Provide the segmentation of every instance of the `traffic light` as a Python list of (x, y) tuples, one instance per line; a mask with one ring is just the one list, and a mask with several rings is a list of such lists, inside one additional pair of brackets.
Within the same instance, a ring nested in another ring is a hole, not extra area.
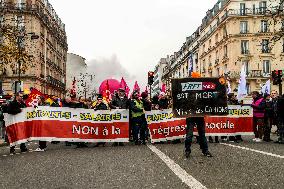
[(154, 72), (150, 71), (148, 73), (148, 85), (152, 85), (154, 82)]
[(282, 77), (283, 75), (282, 70), (274, 70), (273, 72), (272, 70), (272, 75), (273, 85), (279, 85), (282, 81)]

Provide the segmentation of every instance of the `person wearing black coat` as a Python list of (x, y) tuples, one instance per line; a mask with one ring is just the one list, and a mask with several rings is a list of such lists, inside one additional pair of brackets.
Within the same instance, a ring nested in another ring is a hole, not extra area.
[[(16, 93), (15, 96), (14, 100), (8, 104), (7, 110), (8, 114), (16, 115), (17, 114), (21, 112), (22, 111), (21, 108), (26, 108), (26, 104), (24, 103), (22, 94), (18, 93)], [(26, 147), (25, 143), (21, 143), (20, 146), (21, 152), (25, 152), (29, 150)], [(15, 153), (15, 146), (11, 146), (10, 149), (10, 153), (13, 154)]]
[[(110, 108), (113, 109), (129, 109), (130, 102), (125, 93), (125, 89), (121, 88), (118, 91), (118, 92), (113, 99), (110, 104)], [(113, 146), (123, 146), (125, 145), (121, 142), (114, 142)]]
[(152, 107), (152, 103), (151, 102), (148, 98), (148, 94), (146, 92), (142, 92), (141, 95), (142, 99), (141, 99), (143, 103), (144, 109), (146, 111), (151, 111)]
[[(100, 93), (97, 97), (97, 104), (93, 107), (94, 111), (101, 110), (108, 110), (108, 109), (107, 105), (103, 102), (103, 98), (101, 94)], [(98, 142), (95, 146), (95, 147), (99, 147), (100, 145), (105, 146), (106, 142)]]
[(121, 87), (118, 91), (118, 95), (117, 93), (111, 102), (110, 105), (111, 110), (112, 109), (129, 109), (130, 102), (125, 93), (125, 90), (122, 88)]
[(263, 141), (269, 142), (272, 141), (270, 137), (271, 130), (272, 126), (272, 121), (274, 116), (273, 113), (274, 113), (273, 110), (273, 105), (272, 100), (269, 94), (265, 94), (267, 95), (264, 95), (265, 101), (265, 107), (264, 124), (264, 134)]
[(169, 100), (167, 98), (165, 93), (163, 92), (161, 92), (160, 95), (160, 97), (158, 101), (159, 108), (160, 110), (167, 109), (168, 109), (169, 104)]

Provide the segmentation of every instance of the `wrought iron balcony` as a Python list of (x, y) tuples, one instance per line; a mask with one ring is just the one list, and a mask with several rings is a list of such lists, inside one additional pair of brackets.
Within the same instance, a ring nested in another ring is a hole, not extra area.
[[(270, 73), (266, 72), (265, 72), (262, 70), (251, 70), (246, 73), (246, 78), (249, 79), (265, 78), (269, 78), (270, 77)], [(240, 76), (241, 72), (239, 71), (231, 71), (226, 74), (226, 75), (230, 77), (232, 79), (236, 79), (240, 78)]]
[(271, 50), (268, 48), (263, 48), (262, 51), (262, 53), (271, 53)]
[(241, 52), (241, 54), (247, 55), (248, 53), (249, 55), (249, 50), (245, 49), (244, 48)]
[(47, 83), (52, 85), (53, 86), (58, 87), (65, 90), (66, 84), (56, 79), (49, 75), (47, 77)]

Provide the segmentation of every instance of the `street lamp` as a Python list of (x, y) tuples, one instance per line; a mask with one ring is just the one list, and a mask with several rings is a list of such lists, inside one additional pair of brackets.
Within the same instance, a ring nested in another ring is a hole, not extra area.
[[(24, 29), (21, 31), (19, 31), (19, 35), (17, 35), (17, 39), (18, 57), (18, 61), (17, 59), (18, 67), (18, 81), (15, 81), (15, 94), (21, 90), (21, 71), (22, 61), (25, 61), (23, 57), (23, 51), (25, 47), (24, 41), (25, 43), (25, 36), (30, 35), (31, 35), (31, 40), (34, 40), (39, 38), (40, 37), (33, 32), (25, 34)], [(29, 58), (33, 57), (33, 55), (29, 55)], [(17, 90), (17, 89), (19, 85), (19, 90)]]

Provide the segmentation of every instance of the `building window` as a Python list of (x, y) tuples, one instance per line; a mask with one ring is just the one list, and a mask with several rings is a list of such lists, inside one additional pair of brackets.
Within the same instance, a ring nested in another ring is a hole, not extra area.
[(240, 3), (240, 15), (245, 15), (246, 13), (246, 8), (245, 3)]
[(249, 62), (247, 61), (243, 61), (243, 64), (245, 68), (245, 72), (247, 76), (248, 75), (249, 69)]
[(19, 9), (23, 9), (25, 5), (25, 0), (17, 0), (18, 6)]
[(4, 15), (0, 15), (0, 27), (4, 22)]
[(227, 37), (227, 32), (226, 25), (223, 29), (223, 37)]
[(247, 94), (250, 94), (251, 92), (251, 88), (249, 83), (246, 84)]
[(266, 1), (263, 1), (259, 3), (259, 12), (260, 14), (264, 14), (265, 13), (267, 8), (267, 4)]
[(247, 40), (242, 40), (241, 43), (241, 54), (248, 54), (249, 52), (249, 41)]
[(219, 51), (217, 49), (216, 54), (216, 60), (219, 60)]
[(215, 37), (215, 43), (216, 43), (220, 42), (218, 40), (218, 34), (216, 34)]
[(268, 32), (268, 21), (266, 20), (261, 20), (261, 32)]
[(283, 38), (282, 45), (282, 53), (284, 53), (284, 40)]
[(269, 40), (267, 39), (263, 39), (262, 42), (262, 53), (269, 53), (270, 49), (269, 51)]
[(263, 73), (265, 74), (269, 74), (270, 72), (270, 61), (268, 60), (264, 60), (263, 63)]
[(227, 45), (225, 45), (224, 48), (224, 57), (228, 57), (227, 52)]
[(240, 33), (248, 33), (248, 22), (246, 21), (241, 21), (240, 24)]
[(18, 16), (20, 15), (16, 16), (15, 17), (15, 25), (20, 31), (24, 31), (25, 29), (24, 16), (20, 16), (22, 15)]
[(227, 64), (225, 64), (224, 67), (224, 72), (226, 75), (228, 71), (227, 67)]
[(221, 76), (220, 75), (220, 68), (217, 68), (217, 77)]
[(253, 11), (253, 13), (254, 15), (256, 11), (255, 4), (253, 4), (253, 9), (252, 7)]

